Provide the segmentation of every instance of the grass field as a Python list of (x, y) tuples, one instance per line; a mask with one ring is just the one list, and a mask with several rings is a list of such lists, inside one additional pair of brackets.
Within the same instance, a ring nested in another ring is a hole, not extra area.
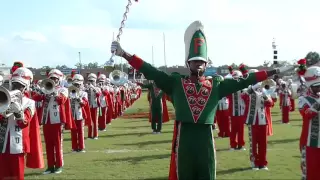
[[(99, 140), (85, 140), (87, 153), (71, 153), (71, 140), (69, 131), (64, 132), (64, 171), (60, 174), (42, 175), (43, 170), (38, 170), (26, 169), (26, 179), (143, 179), (158, 180), (167, 179), (168, 175), (170, 158), (171, 143), (173, 128), (173, 121), (164, 124), (162, 134), (151, 134), (151, 129), (147, 118), (148, 106), (145, 95), (127, 110), (124, 117), (113, 121), (106, 132), (100, 132), (99, 136)], [(297, 110), (290, 114), (290, 125), (284, 125), (280, 123), (281, 116), (278, 105), (273, 108), (273, 121), (274, 135), (268, 139), (268, 145), (267, 158), (269, 162), (269, 171), (252, 171), (249, 164), (248, 151), (229, 151), (229, 139), (216, 139), (217, 153), (217, 179), (300, 179), (300, 167), (299, 138), (301, 130), (301, 118)], [(248, 139), (246, 135), (246, 148), (248, 148)], [(134, 114), (143, 113), (142, 117)], [(171, 104), (169, 108), (172, 112)]]

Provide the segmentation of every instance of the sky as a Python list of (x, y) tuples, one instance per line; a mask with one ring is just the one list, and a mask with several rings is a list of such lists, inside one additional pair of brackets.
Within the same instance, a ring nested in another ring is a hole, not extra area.
[[(250, 66), (256, 66), (261, 64), (266, 60), (272, 61), (273, 55), (272, 46), (272, 39), (275, 38), (279, 53), (278, 60), (291, 60), (303, 58), (310, 51), (320, 52), (320, 25), (319, 21), (320, 15), (320, 1), (316, 0), (199, 0), (141, 0), (137, 3), (133, 1), (123, 33), (120, 37), (120, 42), (123, 48), (130, 53), (136, 54), (146, 61), (157, 66), (165, 66), (164, 55), (164, 33), (165, 37), (165, 58), (168, 66), (179, 65), (184, 65), (185, 52), (184, 47), (184, 33), (189, 24), (196, 20), (203, 22), (208, 44), (208, 55), (215, 66), (245, 63)], [(18, 60), (22, 61), (28, 66), (35, 67), (65, 65), (72, 67), (79, 61), (79, 52), (81, 52), (81, 61), (85, 64), (92, 62), (103, 64), (111, 57), (110, 46), (113, 39), (113, 33), (116, 37), (128, 0), (122, 0), (0, 0), (0, 62), (11, 66), (14, 61)], [(116, 62), (120, 63), (121, 59), (117, 58)]]

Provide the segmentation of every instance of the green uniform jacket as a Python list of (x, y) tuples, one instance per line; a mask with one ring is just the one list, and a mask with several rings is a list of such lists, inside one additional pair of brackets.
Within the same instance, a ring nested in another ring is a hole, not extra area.
[(146, 88), (149, 90), (150, 94), (151, 108), (154, 109), (162, 109), (162, 101), (163, 91), (159, 89), (157, 89), (153, 83), (148, 83), (150, 84), (141, 84), (141, 87)]
[(188, 76), (184, 76), (177, 73), (169, 75), (157, 69), (148, 63), (144, 61), (135, 55), (128, 61), (132, 67), (143, 73), (148, 80), (153, 80), (159, 88), (172, 98), (174, 109), (175, 107), (176, 120), (186, 123), (213, 124), (217, 105), (219, 100), (223, 97), (248, 87), (248, 86), (267, 79), (267, 75), (266, 71), (248, 74), (245, 78), (233, 79), (226, 79), (222, 81), (219, 81), (215, 79), (211, 80), (206, 80), (204, 79), (198, 83), (192, 83)]

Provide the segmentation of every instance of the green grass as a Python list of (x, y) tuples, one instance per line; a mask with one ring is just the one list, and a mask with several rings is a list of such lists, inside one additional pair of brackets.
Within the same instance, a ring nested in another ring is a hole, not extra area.
[[(51, 175), (42, 175), (42, 170), (38, 170), (26, 169), (26, 179), (151, 179), (158, 180), (167, 179), (169, 170), (171, 143), (173, 128), (173, 120), (165, 124), (161, 135), (152, 135), (148, 119), (118, 119), (113, 121), (111, 126), (108, 126), (108, 130), (99, 134), (99, 140), (85, 140), (87, 153), (70, 153), (71, 149), (70, 131), (64, 132), (64, 160), (65, 164), (63, 173)], [(273, 121), (274, 135), (268, 138), (268, 145), (267, 158), (269, 162), (269, 171), (251, 171), (249, 161), (249, 151), (229, 151), (229, 139), (216, 139), (217, 153), (217, 179), (300, 179), (300, 167), (299, 138), (301, 130), (301, 117), (297, 111), (290, 114), (290, 125), (284, 125), (280, 123), (281, 116), (278, 105), (273, 110)], [(148, 112), (148, 105), (146, 97), (144, 96), (125, 112), (129, 114), (140, 112)], [(246, 135), (246, 146), (248, 149), (248, 139)], [(168, 110), (172, 111), (171, 104)]]

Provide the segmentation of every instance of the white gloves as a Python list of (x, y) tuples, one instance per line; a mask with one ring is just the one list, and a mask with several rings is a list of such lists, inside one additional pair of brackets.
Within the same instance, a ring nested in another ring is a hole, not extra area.
[(16, 102), (12, 102), (10, 108), (13, 113), (19, 113), (23, 111), (21, 106), (22, 105)]
[(118, 56), (122, 56), (124, 53), (124, 51), (121, 47), (120, 43), (116, 41), (113, 41), (111, 45), (111, 52)]
[(17, 120), (23, 120), (24, 118), (24, 114), (21, 104), (17, 103), (18, 102), (15, 102), (11, 103), (11, 104), (10, 108)]
[(253, 90), (257, 90), (257, 89), (261, 88), (262, 83), (260, 82), (259, 82), (254, 85), (252, 87)]

